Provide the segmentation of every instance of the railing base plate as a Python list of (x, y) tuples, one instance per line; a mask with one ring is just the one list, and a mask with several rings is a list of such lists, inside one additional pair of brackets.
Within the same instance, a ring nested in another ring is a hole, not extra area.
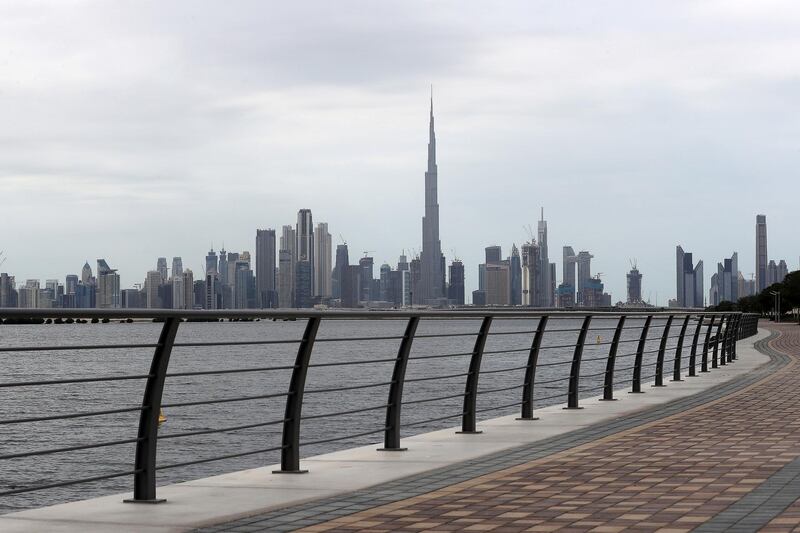
[(129, 498), (130, 499), (123, 499), (123, 503), (146, 504), (159, 504), (168, 501), (164, 498), (159, 498), (146, 500)]
[(484, 432), (481, 430), (477, 430), (475, 431), (457, 431), (454, 433), (459, 434), (481, 434)]
[(628, 391), (628, 394), (644, 394), (644, 391)]
[(406, 451), (409, 449), (405, 447), (401, 447), (399, 448), (377, 448), (376, 451), (385, 452), (399, 452)]
[(518, 417), (514, 419), (518, 421), (534, 421), (539, 420), (539, 417), (531, 417), (525, 418), (527, 417)]
[(600, 401), (616, 401), (619, 399), (615, 398), (601, 398), (597, 400)]
[(685, 380), (682, 379), (671, 379), (670, 382), (681, 382)]
[(584, 409), (584, 407), (578, 406), (576, 407), (567, 407), (561, 408), (564, 410), (579, 410)]
[(308, 473), (308, 470), (302, 469), (298, 470), (273, 470), (272, 473), (275, 474), (303, 474)]
[(664, 384), (660, 385), (653, 385), (650, 387), (666, 387), (666, 385), (662, 385)]

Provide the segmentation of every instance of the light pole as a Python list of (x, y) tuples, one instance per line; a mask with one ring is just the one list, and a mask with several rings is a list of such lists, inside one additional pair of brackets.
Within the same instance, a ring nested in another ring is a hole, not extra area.
[(774, 322), (780, 322), (780, 291), (770, 291), (770, 293), (774, 298)]

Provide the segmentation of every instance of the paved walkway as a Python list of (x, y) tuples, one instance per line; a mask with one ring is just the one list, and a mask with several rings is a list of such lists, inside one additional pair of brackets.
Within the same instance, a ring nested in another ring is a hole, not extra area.
[(769, 326), (774, 334), (756, 345), (772, 359), (762, 369), (694, 396), (544, 442), (380, 486), (364, 491), (250, 518), (204, 530), (244, 532), (263, 531), (415, 531), (494, 531), (498, 533), (530, 531), (754, 531), (800, 531), (800, 328), (796, 325)]

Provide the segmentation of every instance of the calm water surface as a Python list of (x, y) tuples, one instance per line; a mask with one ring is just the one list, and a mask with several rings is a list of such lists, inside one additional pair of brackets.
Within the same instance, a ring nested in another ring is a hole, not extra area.
[[(395, 358), (400, 340), (333, 341), (348, 337), (402, 336), (405, 320), (323, 320), (312, 355), (307, 384), (301, 438), (306, 443), (371, 431), (376, 433), (323, 444), (305, 444), (301, 451), (303, 457), (382, 441), (385, 409), (335, 416), (325, 414), (387, 404), (388, 385), (338, 392), (325, 392), (330, 388), (389, 382), (393, 362), (347, 365), (337, 363)], [(0, 379), (1, 383), (148, 373), (153, 349), (66, 350), (0, 353)], [(0, 420), (140, 406), (145, 379), (126, 381), (0, 388)], [(130, 413), (0, 426), (0, 455), (136, 438), (139, 413)], [(39, 457), (0, 459), (0, 490), (133, 470), (134, 444), (127, 444)], [(131, 323), (0, 326), (1, 346), (156, 343), (162, 324)], [(281, 393), (287, 391), (290, 371), (278, 370), (230, 374), (167, 378), (163, 404)], [(167, 422), (160, 427), (160, 436), (283, 419), (284, 397), (166, 409)], [(297, 343), (253, 346), (178, 347), (173, 350), (170, 373), (292, 365)], [(221, 433), (158, 440), (158, 466), (280, 445), (280, 424)], [(475, 336), (448, 337), (417, 338), (413, 344), (407, 379), (466, 373)], [(205, 342), (300, 339), (306, 321), (289, 322), (182, 323), (176, 342)], [(494, 320), (485, 350), (482, 372), (525, 366), (538, 318)], [(133, 478), (127, 477), (0, 498), (0, 513), (131, 490)], [(460, 424), (461, 398), (451, 399), (408, 405), (402, 410), (403, 437)], [(581, 382), (584, 397), (599, 395), (606, 355), (617, 319), (595, 319), (587, 338)], [(278, 451), (159, 471), (159, 485), (277, 463)], [(577, 319), (550, 320), (538, 363), (545, 365), (571, 360), (578, 331), (581, 321)], [(537, 371), (536, 407), (566, 402), (567, 382), (539, 383), (569, 376), (569, 364), (540, 367)], [(404, 389), (404, 402), (464, 392), (465, 376), (407, 383)], [(515, 413), (519, 406), (501, 407), (521, 400), (522, 388), (479, 394), (479, 420)], [(618, 352), (617, 381), (623, 389), (632, 374), (633, 356), (643, 319), (629, 319)], [(480, 319), (440, 320), (422, 320), (416, 334), (477, 333)], [(480, 391), (521, 385), (525, 370), (481, 373)], [(656, 320), (650, 330), (645, 364), (654, 362), (664, 322)], [(676, 337), (669, 340), (667, 360), (674, 358)], [(426, 420), (452, 414), (454, 418), (432, 422)], [(643, 376), (654, 374), (654, 366), (645, 366)], [(447, 354), (466, 354), (437, 358), (422, 357)], [(678, 334), (679, 323), (670, 334)]]

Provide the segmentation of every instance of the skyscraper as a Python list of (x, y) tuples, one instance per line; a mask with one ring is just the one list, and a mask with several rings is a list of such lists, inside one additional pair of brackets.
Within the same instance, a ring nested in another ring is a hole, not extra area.
[(641, 285), (642, 275), (634, 263), (631, 270), (627, 275), (627, 303), (632, 304), (637, 304), (642, 303), (641, 290)]
[(215, 251), (214, 251), (212, 246), (206, 257), (206, 273), (211, 272), (217, 273), (218, 271), (217, 255)]
[(92, 271), (90, 266), (87, 261), (82, 268), (81, 279), (82, 283), (87, 284), (91, 283), (92, 279)]
[[(158, 289), (161, 283), (161, 273), (156, 270), (154, 271), (149, 271), (146, 276), (145, 283), (146, 303), (146, 307), (150, 309), (155, 308), (160, 308), (161, 306), (158, 295)], [(209, 309), (213, 309), (216, 307), (209, 307)]]
[(449, 273), (450, 283), (448, 289), (448, 298), (453, 305), (465, 305), (465, 290), (464, 267), (463, 263), (459, 259), (454, 259), (450, 266)]
[(297, 258), (296, 249), (297, 244), (296, 239), (296, 231), (291, 225), (284, 225), (282, 228), (282, 235), (280, 239), (278, 280), (279, 302), (280, 307), (288, 308), (295, 307), (294, 299), (295, 293), (295, 274)]
[(539, 306), (542, 307), (549, 307), (553, 306), (553, 299), (554, 295), (552, 290), (554, 282), (551, 270), (548, 253), (548, 237), (547, 222), (544, 220), (543, 207), (541, 213), (541, 218), (537, 226), (538, 233), (539, 259), (541, 263), (540, 270), (542, 274), (542, 289)]
[[(724, 301), (733, 302), (737, 302), (739, 297), (738, 284), (738, 255), (735, 251), (730, 258), (726, 259), (717, 265), (717, 287), (718, 303)], [(711, 305), (716, 305), (712, 300)]]
[(677, 301), (678, 307), (685, 307), (690, 308), (703, 307), (704, 303), (703, 263), (702, 260), (697, 262), (696, 266), (693, 267), (693, 259), (691, 253), (686, 253), (679, 244), (676, 248), (677, 288)]
[(522, 245), (521, 252), (521, 304), (525, 306), (538, 306), (538, 299), (537, 290), (541, 283), (541, 262), (539, 259), (539, 245), (532, 242), (527, 242)]
[(584, 305), (583, 293), (592, 279), (591, 270), (591, 259), (594, 257), (587, 251), (580, 251), (576, 258), (577, 268), (577, 305)]
[[(565, 299), (569, 301), (570, 299), (574, 305), (575, 300), (576, 282), (576, 262), (577, 258), (572, 247), (570, 246), (564, 246), (562, 249), (563, 256), (562, 271), (562, 285), (559, 293)], [(571, 293), (571, 299), (569, 296)]]
[(520, 252), (516, 245), (512, 243), (512, 251), (509, 260), (510, 292), (510, 305), (521, 305), (522, 301), (522, 276)]
[(314, 286), (313, 295), (317, 297), (328, 298), (332, 296), (332, 267), (331, 263), (332, 255), (332, 239), (328, 229), (328, 223), (319, 223), (316, 227), (314, 238)]
[(347, 268), (349, 265), (349, 257), (347, 243), (337, 245), (336, 250), (335, 265), (332, 271), (332, 298), (342, 298), (342, 283), (347, 272)]
[(110, 268), (104, 259), (97, 259), (97, 295), (96, 304), (98, 308), (120, 308), (120, 277), (115, 270)]
[(178, 256), (174, 256), (172, 260), (172, 277), (175, 278), (182, 276), (183, 271), (182, 262), (182, 258)]
[(276, 280), (276, 234), (274, 229), (269, 229), (263, 230), (257, 229), (256, 242), (256, 278), (257, 306), (260, 308), (271, 308), (277, 306)]
[(156, 269), (161, 275), (162, 283), (167, 281), (169, 277), (168, 272), (167, 261), (165, 257), (159, 257), (157, 260), (157, 265)]
[(360, 285), (359, 292), (359, 299), (364, 302), (377, 300), (377, 295), (372, 295), (372, 287), (374, 276), (374, 258), (366, 256), (359, 260), (360, 275), (359, 280)]
[(768, 265), (767, 238), (766, 215), (757, 215), (756, 220), (756, 289), (758, 294), (765, 289), (768, 285), (767, 279), (768, 275), (767, 269)]
[(442, 297), (441, 291), (443, 286), (444, 273), (442, 269), (441, 252), (441, 245), (439, 237), (438, 173), (436, 161), (436, 144), (434, 126), (433, 102), (431, 97), (427, 170), (425, 174), (425, 214), (422, 220), (422, 237), (421, 276), (418, 290), (420, 295), (414, 299), (423, 304)]
[[(300, 307), (310, 307), (310, 301), (314, 288), (314, 232), (312, 214), (310, 209), (302, 209), (298, 211), (296, 230), (297, 247), (296, 250), (296, 260), (298, 264), (302, 262), (308, 264), (295, 267), (295, 306)], [(303, 296), (302, 302), (298, 297), (301, 293)]]

